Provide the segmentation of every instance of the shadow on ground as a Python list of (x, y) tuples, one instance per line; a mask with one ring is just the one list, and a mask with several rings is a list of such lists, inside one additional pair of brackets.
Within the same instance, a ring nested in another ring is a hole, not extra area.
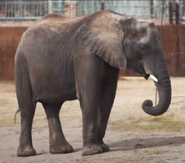
[(109, 144), (110, 150), (113, 151), (117, 151), (121, 150), (125, 151), (130, 150), (141, 148), (148, 148), (164, 146), (172, 146), (185, 144), (185, 137), (169, 137), (167, 138), (161, 137), (159, 138), (151, 138), (135, 139), (125, 140)]
[[(137, 149), (142, 148), (151, 148), (165, 146), (172, 146), (181, 145), (185, 144), (185, 137), (170, 137), (166, 138), (162, 137), (157, 137), (159, 138), (150, 138), (136, 139), (124, 140), (117, 142), (109, 144), (108, 144), (110, 148), (110, 151), (124, 151)], [(78, 152), (81, 151), (81, 148), (78, 148), (74, 149), (74, 152)], [(41, 153), (44, 154), (46, 153)]]

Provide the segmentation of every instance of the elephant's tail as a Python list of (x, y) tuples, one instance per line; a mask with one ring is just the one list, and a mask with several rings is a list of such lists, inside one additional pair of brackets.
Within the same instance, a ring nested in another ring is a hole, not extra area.
[(19, 109), (15, 112), (14, 119), (14, 124), (16, 124), (16, 116), (20, 111), (20, 109)]

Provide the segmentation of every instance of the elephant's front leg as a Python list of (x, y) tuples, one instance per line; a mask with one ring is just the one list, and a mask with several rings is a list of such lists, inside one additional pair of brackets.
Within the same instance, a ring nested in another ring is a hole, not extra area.
[(84, 97), (81, 103), (82, 112), (83, 114), (83, 141), (82, 156), (89, 155), (91, 155), (101, 153), (103, 152), (103, 149), (102, 149), (100, 144), (99, 144), (97, 139), (98, 133), (97, 119), (98, 113), (98, 104), (99, 98), (94, 95), (86, 95), (88, 96)]
[(83, 141), (82, 156), (89, 155), (91, 155), (101, 153), (103, 152), (103, 150), (98, 142), (97, 138), (98, 134), (97, 118), (98, 114), (98, 107), (100, 99), (100, 87), (98, 84), (94, 83), (91, 81), (89, 81), (87, 85), (86, 83), (81, 90), (80, 93), (80, 103), (82, 111), (83, 119)]
[(112, 74), (112, 78), (105, 84), (104, 84), (102, 96), (98, 113), (98, 142), (101, 146), (104, 152), (110, 151), (109, 150), (109, 146), (104, 143), (103, 139), (105, 135), (106, 130), (109, 117), (111, 111), (115, 96), (116, 92), (117, 82), (117, 73), (113, 73), (115, 74)]

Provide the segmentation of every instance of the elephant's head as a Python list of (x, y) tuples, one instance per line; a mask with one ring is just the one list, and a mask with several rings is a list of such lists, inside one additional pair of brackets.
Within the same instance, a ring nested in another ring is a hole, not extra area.
[(142, 107), (145, 112), (151, 115), (155, 116), (160, 115), (167, 111), (171, 101), (171, 84), (166, 64), (163, 55), (160, 35), (157, 29), (153, 23), (145, 20), (139, 20), (116, 13), (109, 10), (107, 11), (100, 12), (90, 17), (89, 22), (88, 20), (84, 26), (88, 27), (86, 31), (84, 27), (84, 35), (86, 46), (90, 49), (91, 53), (99, 56), (109, 64), (114, 67), (121, 69), (129, 68), (142, 75), (146, 80), (151, 75), (157, 88), (159, 95), (159, 103), (154, 108), (151, 100), (147, 100), (143, 102)]

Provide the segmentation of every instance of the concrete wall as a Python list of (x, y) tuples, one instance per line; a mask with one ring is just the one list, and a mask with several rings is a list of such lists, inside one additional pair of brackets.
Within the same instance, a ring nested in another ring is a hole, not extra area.
[[(179, 28), (175, 25), (166, 25), (161, 28), (162, 33), (163, 49), (165, 57), (168, 67), (170, 71), (170, 75), (175, 76), (184, 76), (185, 74), (185, 36), (185, 26), (181, 26), (181, 28)], [(0, 27), (0, 80), (13, 80), (14, 78), (14, 56), (19, 42), (23, 33), (27, 28), (28, 27)], [(137, 74), (130, 70), (122, 70), (119, 75), (126, 76), (140, 76)], [(178, 29), (179, 29), (179, 39), (177, 42), (177, 33)], [(172, 53), (174, 50), (175, 48), (175, 52), (180, 52), (172, 56)], [(177, 46), (175, 46), (175, 41), (176, 43)], [(160, 31), (160, 26), (159, 29)]]

